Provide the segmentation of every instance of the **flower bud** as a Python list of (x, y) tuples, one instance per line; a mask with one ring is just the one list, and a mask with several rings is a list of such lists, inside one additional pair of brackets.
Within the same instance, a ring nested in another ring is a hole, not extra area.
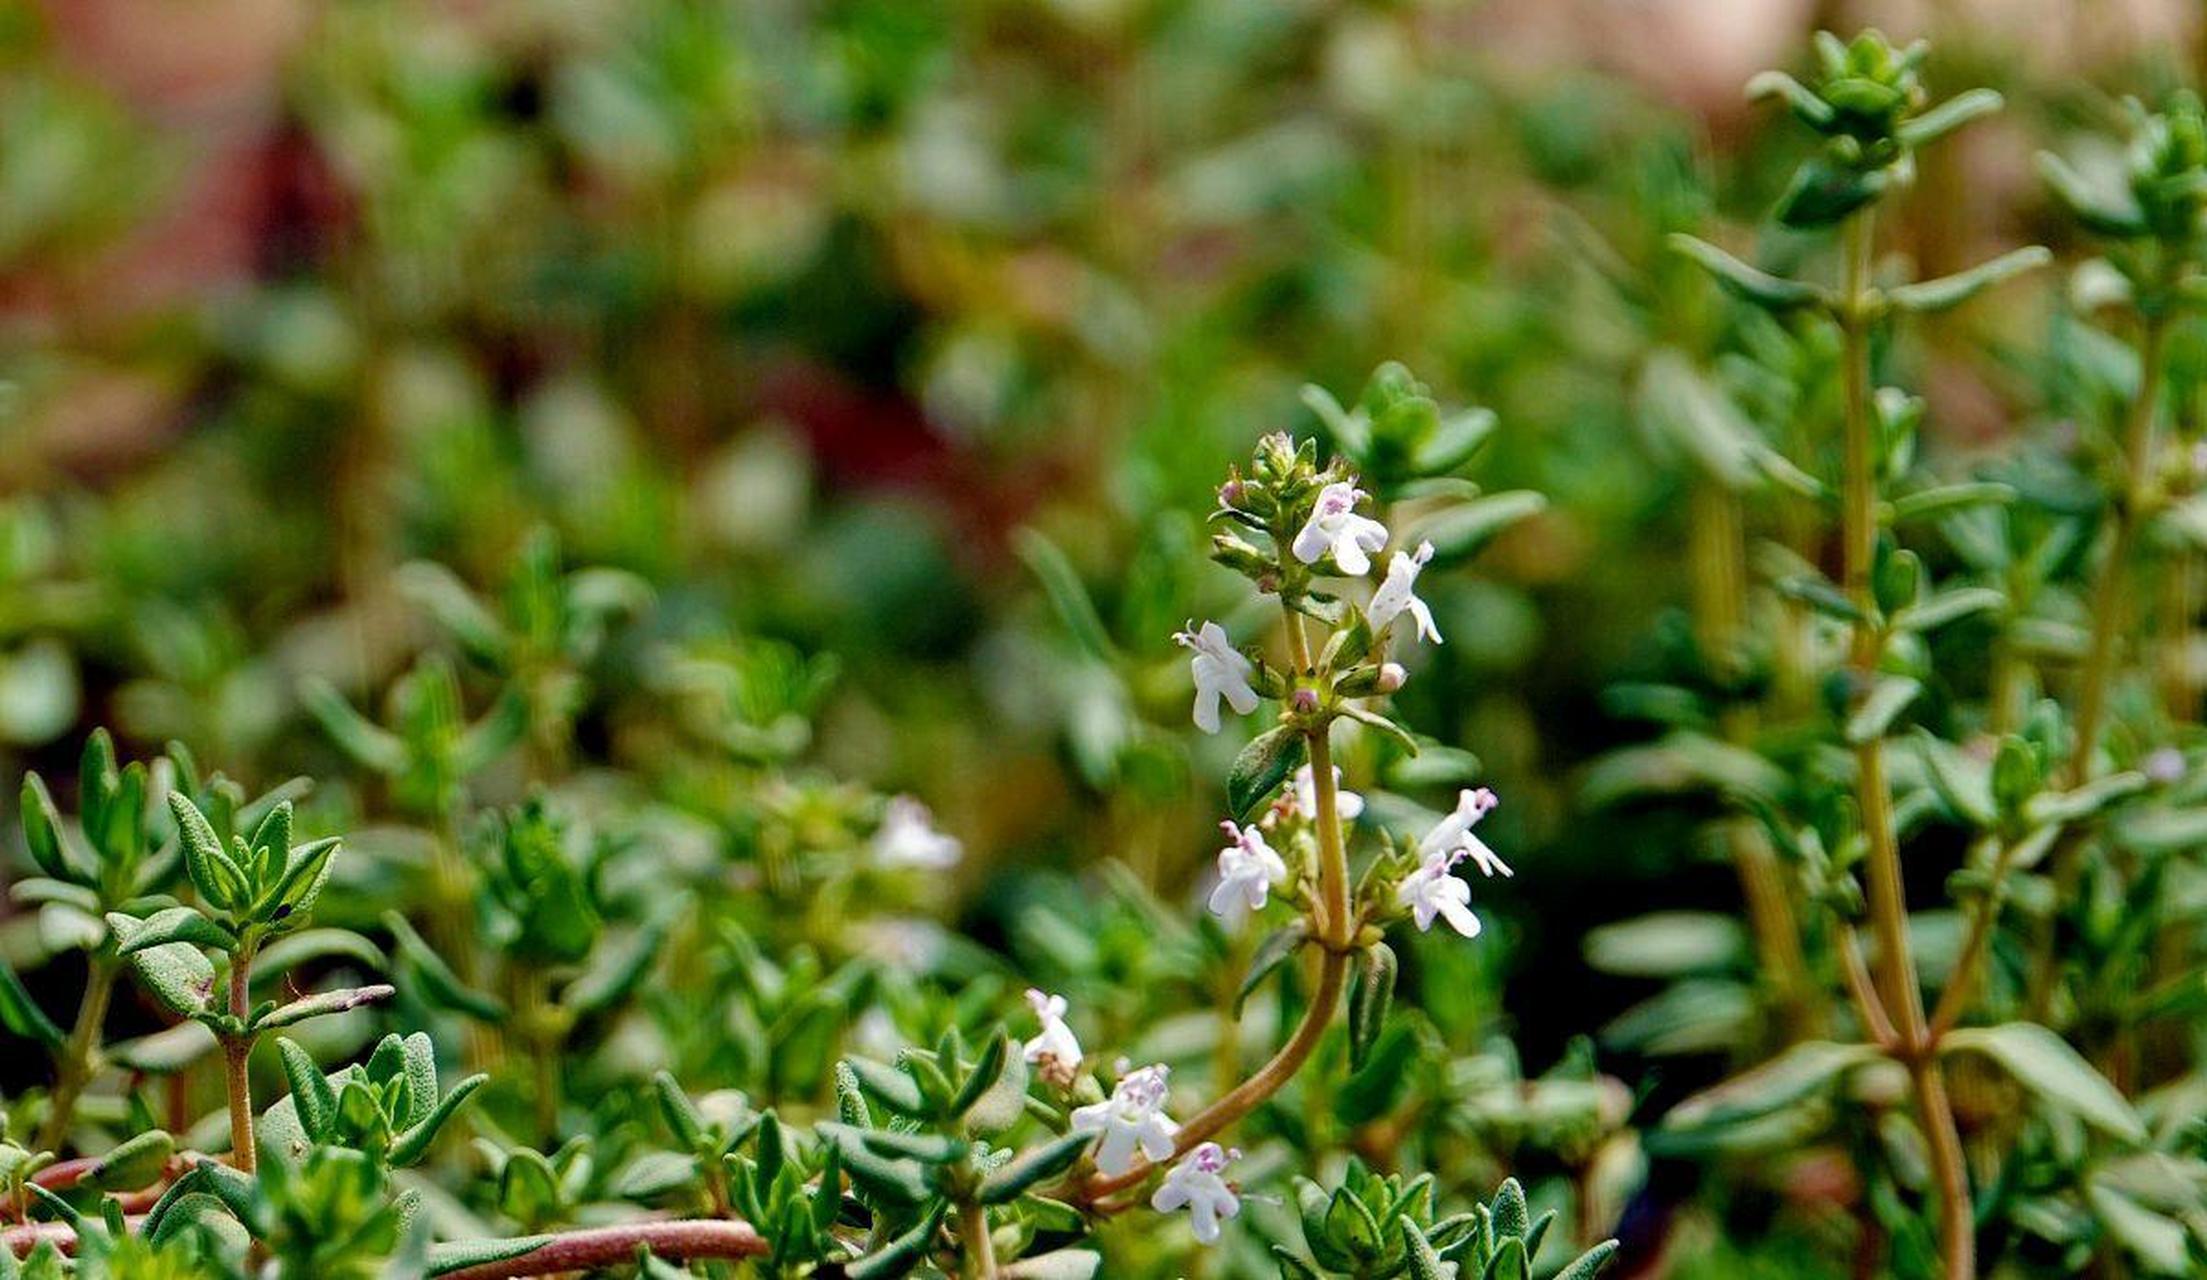
[(1376, 688), (1383, 693), (1393, 693), (1400, 689), (1406, 681), (1407, 672), (1399, 663), (1389, 662), (1381, 665)]

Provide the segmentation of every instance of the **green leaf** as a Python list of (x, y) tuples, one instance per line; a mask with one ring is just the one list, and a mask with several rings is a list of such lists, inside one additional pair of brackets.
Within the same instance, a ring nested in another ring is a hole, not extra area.
[[(1029, 1075), (1028, 1065), (1018, 1046), (1000, 1032), (992, 1040), (993, 1049), (987, 1050), (953, 1107), (953, 1112), (962, 1118), (969, 1131), (986, 1134), (1000, 1132), (1018, 1121), (1025, 1112)], [(999, 1059), (992, 1068), (991, 1058)]]
[(1490, 1222), (1497, 1238), (1522, 1238), (1530, 1226), (1530, 1212), (1522, 1186), (1513, 1178), (1505, 1178), (1490, 1205)]
[(221, 911), (232, 911), (245, 903), (250, 885), (244, 871), (231, 857), (206, 817), (188, 797), (172, 791), (167, 798), (183, 844), (186, 870), (193, 884), (210, 905)]
[(1353, 1128), (1377, 1119), (1393, 1110), (1408, 1085), (1412, 1069), (1419, 1055), (1419, 1044), (1416, 1036), (1405, 1022), (1399, 1021), (1381, 1032), (1378, 1042), (1368, 1054), (1365, 1066), (1349, 1075), (1336, 1092), (1335, 1110), (1342, 1123)]
[(159, 911), (142, 920), (124, 913), (110, 912), (105, 916), (118, 953), (126, 955), (152, 947), (178, 942), (186, 942), (228, 952), (235, 949), (238, 941), (235, 934), (189, 907), (180, 906)]
[(864, 1090), (896, 1111), (909, 1115), (920, 1115), (925, 1109), (925, 1099), (917, 1082), (906, 1071), (866, 1058), (848, 1057), (841, 1064)]
[(2005, 506), (2016, 501), (2017, 493), (2013, 486), (2001, 482), (1981, 481), (1957, 483), (1924, 489), (1892, 500), (1890, 517), (1892, 523), (1941, 518), (1969, 508), (1993, 505)]
[(1694, 1095), (1672, 1109), (1663, 1122), (1666, 1128), (1687, 1129), (1733, 1125), (1757, 1119), (1800, 1103), (1833, 1087), (1845, 1073), (1881, 1056), (1875, 1045), (1811, 1041), (1797, 1044), (1769, 1062)]
[(1250, 967), (1237, 992), (1232, 1008), (1233, 1016), (1238, 1020), (1248, 999), (1269, 977), (1280, 969), (1309, 939), (1309, 924), (1306, 918), (1299, 918), (1270, 932), (1259, 945), (1252, 959)]
[(501, 1022), (510, 1014), (507, 1006), (496, 998), (467, 986), (406, 920), (396, 912), (385, 914), (384, 921), (395, 937), (398, 958), (407, 972), (410, 990), (436, 1006), (468, 1014), (482, 1021)]
[(672, 923), (681, 913), (677, 911), (659, 914), (624, 939), (613, 940), (597, 948), (587, 969), (563, 990), (560, 1002), (578, 1016), (590, 1016), (612, 1008), (626, 1000), (651, 973)]
[(14, 1035), (37, 1041), (49, 1050), (58, 1049), (66, 1040), (66, 1034), (38, 1006), (10, 964), (0, 957), (0, 1025)]
[(940, 1228), (945, 1208), (939, 1201), (910, 1228), (876, 1252), (846, 1265), (842, 1270), (849, 1280), (895, 1280), (910, 1274), (926, 1257)]
[(1816, 158), (1803, 163), (1773, 210), (1778, 223), (1794, 229), (1818, 229), (1834, 226), (1853, 213), (1881, 197), (1892, 183), (1891, 173), (1885, 170), (1858, 171)]
[(2037, 1023), (2017, 1022), (1990, 1027), (1961, 1029), (1950, 1033), (1941, 1044), (1945, 1052), (1976, 1051), (1993, 1059), (2048, 1106), (2074, 1114), (2113, 1137), (2138, 1144), (2146, 1139), (2145, 1127), (2122, 1094), (2057, 1033)]
[(2037, 156), (2037, 166), (2043, 179), (2056, 196), (2088, 230), (2110, 238), (2126, 239), (2144, 235), (2148, 229), (2143, 213), (2127, 189), (2110, 194), (2095, 190), (2086, 179), (2055, 154), (2043, 152)]
[(215, 971), (212, 964), (196, 945), (179, 942), (154, 947), (133, 953), (129, 958), (142, 983), (171, 1012), (188, 1017), (207, 1012), (211, 1005)]
[(1782, 311), (1823, 303), (1826, 297), (1825, 291), (1814, 284), (1779, 277), (1759, 270), (1715, 245), (1686, 234), (1675, 233), (1669, 237), (1670, 248), (1705, 269), (1727, 290), (1752, 303), (1774, 311)]
[(1001, 1268), (999, 1274), (1006, 1280), (1090, 1280), (1098, 1274), (1102, 1259), (1100, 1254), (1088, 1250), (1065, 1249), (1021, 1259)]
[(1553, 1280), (1591, 1280), (1601, 1272), (1619, 1249), (1619, 1241), (1612, 1239), (1601, 1243), (1588, 1250), (1557, 1273)]
[(1895, 631), (1922, 632), (1934, 630), (1976, 613), (1997, 611), (2006, 607), (2008, 597), (1997, 589), (1978, 587), (1962, 587), (1938, 592), (1920, 603), (1906, 606), (1896, 611), (1890, 622)]
[(1923, 691), (1922, 682), (1910, 677), (1885, 675), (1877, 678), (1869, 694), (1846, 721), (1844, 735), (1847, 742), (1858, 745), (1885, 737), (1898, 717)]
[(257, 1032), (285, 1027), (316, 1017), (343, 1012), (390, 997), (396, 989), (384, 983), (365, 987), (340, 989), (319, 993), (286, 1003), (270, 1010), (253, 1021), (252, 1029)]
[(1009, 1203), (1041, 1183), (1069, 1171), (1093, 1141), (1093, 1133), (1078, 1132), (1065, 1134), (1025, 1151), (990, 1173), (983, 1182), (979, 1197), (982, 1203), (992, 1205)]
[(1746, 96), (1750, 102), (1775, 97), (1784, 102), (1802, 121), (1819, 130), (1829, 127), (1836, 119), (1836, 110), (1810, 89), (1790, 75), (1777, 70), (1766, 70), (1751, 77), (1746, 86)]
[(1350, 993), (1349, 1004), (1350, 1067), (1352, 1071), (1360, 1070), (1365, 1064), (1375, 1043), (1384, 1027), (1392, 1004), (1399, 963), (1394, 952), (1385, 942), (1377, 942), (1365, 950), (1360, 958), (1357, 980)]
[(126, 1192), (146, 1187), (158, 1180), (177, 1149), (171, 1134), (161, 1130), (151, 1130), (139, 1134), (108, 1152), (84, 1176), (81, 1184), (92, 1190), (104, 1192)]
[(26, 775), (21, 790), (21, 823), (31, 858), (44, 874), (55, 879), (75, 883), (84, 883), (90, 878), (68, 846), (62, 831), (61, 819), (41, 778), (34, 772)]
[(2199, 1273), (2193, 1261), (2184, 1224), (2141, 1204), (2097, 1175), (2086, 1184), (2085, 1197), (2094, 1214), (2107, 1229), (2109, 1235), (2147, 1266), (2154, 1274), (2170, 1276), (2195, 1276)]
[(2052, 261), (2051, 253), (2039, 245), (2015, 250), (1966, 270), (1931, 280), (1892, 288), (1887, 295), (1891, 303), (1900, 310), (1920, 314), (1934, 313), (1955, 307), (1993, 286)]
[(404, 773), (408, 767), (409, 755), (405, 742), (398, 736), (367, 720), (327, 681), (311, 677), (301, 681), (299, 691), (302, 702), (336, 744), (362, 766), (382, 774), (394, 776)]
[(1039, 580), (1060, 621), (1081, 649), (1094, 659), (1109, 661), (1115, 657), (1115, 646), (1072, 562), (1055, 543), (1032, 527), (1023, 527), (1013, 534), (1014, 551)]
[(1404, 1243), (1408, 1276), (1413, 1280), (1455, 1280), (1458, 1273), (1457, 1265), (1441, 1258), (1416, 1222), (1406, 1217), (1399, 1221)]
[(1896, 132), (1903, 145), (1909, 148), (1919, 148), (1974, 120), (1998, 111), (2003, 104), (2001, 94), (1988, 88), (1975, 88), (1959, 94), (1903, 122)]
[(394, 1137), (388, 1153), (388, 1160), (393, 1167), (404, 1168), (417, 1163), (427, 1155), (437, 1136), (466, 1103), (489, 1079), (488, 1074), (478, 1074), (461, 1080), (442, 1096), (424, 1117)]
[(1410, 546), (1426, 540), (1434, 546), (1433, 564), (1444, 565), (1469, 558), (1511, 526), (1546, 509), (1547, 497), (1531, 490), (1513, 490), (1490, 495), (1454, 505), (1422, 523), (1416, 532), (1405, 540)]
[(282, 1067), (290, 1087), (290, 1095), (298, 1121), (308, 1138), (318, 1143), (327, 1141), (337, 1113), (336, 1096), (325, 1075), (298, 1043), (286, 1037), (279, 1037), (277, 1041)]
[(1233, 763), (1227, 783), (1228, 811), (1237, 822), (1247, 822), (1250, 816), (1305, 760), (1306, 740), (1302, 731), (1290, 725), (1279, 725), (1257, 736), (1241, 750)]

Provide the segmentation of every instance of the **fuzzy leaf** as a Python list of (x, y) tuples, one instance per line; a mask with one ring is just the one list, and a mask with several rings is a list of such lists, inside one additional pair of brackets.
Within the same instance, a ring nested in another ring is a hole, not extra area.
[(144, 986), (171, 1012), (188, 1017), (204, 1013), (211, 1007), (215, 968), (196, 945), (179, 942), (149, 948), (132, 954), (130, 960)]
[(990, 1173), (984, 1181), (979, 1196), (982, 1203), (992, 1205), (1009, 1203), (1039, 1184), (1070, 1170), (1092, 1143), (1094, 1135), (1085, 1131), (1062, 1135), (1022, 1153)]

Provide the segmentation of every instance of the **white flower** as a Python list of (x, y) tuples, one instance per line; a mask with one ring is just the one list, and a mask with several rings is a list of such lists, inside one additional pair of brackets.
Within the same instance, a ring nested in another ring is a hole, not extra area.
[(1404, 879), (1398, 889), (1398, 903), (1411, 911), (1417, 927), (1422, 931), (1429, 930), (1436, 915), (1444, 918), (1449, 925), (1466, 938), (1477, 937), (1481, 930), (1481, 923), (1468, 907), (1470, 892), (1468, 884), (1453, 874), (1453, 867), (1466, 853), (1460, 848), (1429, 859)]
[(1132, 1169), (1137, 1148), (1153, 1163), (1171, 1157), (1178, 1126), (1162, 1109), (1166, 1099), (1169, 1068), (1159, 1063), (1127, 1073), (1119, 1081), (1109, 1099), (1076, 1109), (1069, 1118), (1072, 1131), (1100, 1134), (1094, 1150), (1094, 1166), (1107, 1177), (1117, 1177)]
[(874, 857), (885, 867), (942, 870), (955, 866), (962, 855), (962, 842), (935, 829), (931, 813), (924, 804), (911, 796), (899, 796), (890, 800), (872, 843)]
[(1397, 616), (1407, 611), (1415, 621), (1419, 635), (1435, 644), (1443, 643), (1427, 604), (1413, 594), (1414, 584), (1421, 569), (1432, 557), (1434, 550), (1430, 542), (1421, 542), (1413, 555), (1398, 550), (1393, 556), (1384, 580), (1374, 592), (1367, 608), (1367, 617), (1375, 633), (1384, 631)]
[(1454, 851), (1469, 855), (1485, 876), (1514, 876), (1513, 870), (1470, 829), (1499, 803), (1498, 798), (1489, 788), (1460, 790), (1457, 807), (1428, 832), (1420, 844), (1420, 856), (1428, 862), (1445, 852)]
[(1220, 880), (1209, 899), (1209, 910), (1221, 916), (1229, 914), (1237, 901), (1249, 911), (1259, 910), (1265, 905), (1271, 888), (1285, 881), (1288, 873), (1284, 861), (1269, 845), (1262, 832), (1254, 826), (1241, 827), (1229, 820), (1219, 824), (1230, 843), (1219, 852), (1217, 863)]
[(1024, 995), (1040, 1021), (1040, 1033), (1024, 1044), (1024, 1057), (1027, 1062), (1040, 1065), (1047, 1077), (1069, 1080), (1077, 1073), (1083, 1059), (1083, 1051), (1075, 1035), (1064, 1019), (1069, 1006), (1062, 996), (1030, 988)]
[(1215, 1142), (1203, 1142), (1170, 1170), (1151, 1201), (1153, 1209), (1167, 1213), (1186, 1207), (1197, 1240), (1205, 1244), (1215, 1243), (1220, 1235), (1220, 1220), (1237, 1217), (1241, 1206), (1234, 1188), (1220, 1175), (1229, 1163), (1240, 1156), (1239, 1150), (1228, 1151)]
[(1361, 577), (1371, 569), (1368, 553), (1380, 550), (1387, 544), (1389, 533), (1379, 521), (1354, 513), (1355, 505), (1366, 495), (1349, 480), (1325, 485), (1317, 498), (1313, 512), (1292, 543), (1293, 554), (1304, 564), (1316, 564), (1330, 551), (1340, 570), (1348, 576)]
[(1255, 710), (1260, 699), (1248, 680), (1254, 671), (1253, 663), (1232, 647), (1229, 637), (1218, 623), (1208, 620), (1198, 629), (1176, 632), (1173, 641), (1193, 651), (1191, 669), (1196, 689), (1193, 717), (1196, 725), (1207, 733), (1217, 733), (1220, 727), (1218, 705), (1222, 696), (1236, 714), (1246, 715)]
[[(1299, 813), (1309, 818), (1316, 818), (1317, 805), (1314, 775), (1310, 764), (1306, 763), (1297, 769), (1292, 780), (1294, 802)], [(1342, 822), (1354, 821), (1364, 811), (1365, 803), (1361, 795), (1340, 787), (1341, 771), (1337, 765), (1332, 771), (1336, 787), (1336, 813)]]

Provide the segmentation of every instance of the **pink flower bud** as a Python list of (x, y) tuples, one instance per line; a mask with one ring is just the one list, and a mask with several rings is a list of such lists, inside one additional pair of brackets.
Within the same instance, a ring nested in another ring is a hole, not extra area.
[(1377, 680), (1377, 689), (1383, 693), (1392, 693), (1400, 689), (1406, 681), (1407, 673), (1400, 664), (1389, 662), (1382, 665)]

